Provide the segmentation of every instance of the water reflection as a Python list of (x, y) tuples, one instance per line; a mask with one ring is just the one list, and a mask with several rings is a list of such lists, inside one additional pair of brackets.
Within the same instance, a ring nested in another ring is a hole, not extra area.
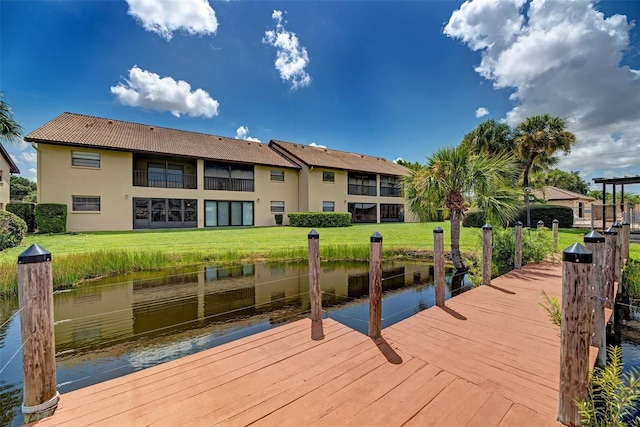
[[(187, 355), (306, 316), (310, 307), (307, 264), (266, 263), (228, 268), (203, 267), (195, 271), (178, 270), (124, 275), (91, 282), (54, 294), (54, 313), (58, 384), (61, 392), (69, 391)], [(321, 284), (325, 314), (366, 334), (368, 314), (368, 263), (321, 263)], [(433, 305), (432, 266), (415, 263), (384, 263), (383, 268), (383, 328)], [(19, 351), (14, 360), (8, 360), (20, 347), (19, 320), (17, 316), (0, 328), (0, 368), (9, 362), (10, 367), (0, 375), (0, 425), (20, 424), (20, 413), (22, 371)], [(463, 276), (452, 279), (450, 271), (447, 281), (447, 298), (464, 288)], [(0, 325), (17, 310), (17, 301), (11, 300), (0, 306)]]

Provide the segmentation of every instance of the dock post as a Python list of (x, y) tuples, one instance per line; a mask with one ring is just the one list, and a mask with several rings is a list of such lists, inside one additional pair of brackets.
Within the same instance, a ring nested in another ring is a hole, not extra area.
[(592, 324), (593, 338), (592, 343), (599, 348), (598, 354), (597, 365), (601, 367), (605, 366), (607, 357), (606, 350), (606, 329), (604, 305), (605, 299), (605, 279), (604, 275), (605, 267), (605, 237), (593, 229), (591, 232), (585, 235), (583, 239), (586, 247), (593, 255), (593, 262), (591, 276), (591, 283), (593, 307), (593, 326)]
[(379, 338), (381, 334), (382, 306), (382, 237), (378, 232), (374, 232), (370, 238), (370, 261), (369, 284), (369, 321), (368, 336), (375, 339)]
[(309, 274), (311, 320), (314, 322), (322, 322), (322, 302), (320, 280), (319, 233), (313, 228), (308, 235), (308, 252)]
[(615, 265), (617, 236), (617, 231), (611, 227), (610, 227), (604, 231), (605, 239), (605, 306), (608, 308), (612, 308), (614, 299)]
[(578, 399), (585, 400), (588, 396), (589, 354), (591, 323), (591, 294), (589, 284), (593, 259), (592, 253), (581, 244), (576, 243), (563, 251), (562, 315), (561, 326), (560, 371), (559, 404), (558, 421), (566, 425), (577, 426), (581, 424), (581, 419), (574, 401)]
[(23, 348), (23, 400), (22, 409), (25, 424), (37, 421), (52, 415), (56, 409), (60, 395), (56, 387), (56, 375), (52, 273), (50, 252), (34, 244), (27, 249), (18, 256), (18, 288), (21, 326), (21, 337)]
[(622, 242), (622, 258), (623, 262), (629, 258), (630, 231), (630, 224), (626, 219), (622, 224), (623, 239)]
[(540, 220), (537, 223), (537, 229), (545, 228), (544, 227), (544, 221)]
[(482, 247), (482, 285), (488, 285), (491, 283), (492, 249), (492, 226), (487, 223), (482, 228), (483, 232)]
[(622, 257), (623, 235), (622, 225), (619, 221), (615, 221), (612, 226), (617, 232), (616, 244), (615, 263), (615, 281), (618, 281), (619, 287), (622, 279)]
[(523, 225), (521, 221), (517, 221), (515, 224), (515, 258), (514, 256), (515, 261), (514, 268), (519, 270), (522, 266), (522, 229)]
[(554, 246), (553, 251), (555, 253), (557, 253), (558, 249), (558, 234), (559, 220), (555, 219), (554, 219), (552, 223), (552, 230)]
[(437, 227), (433, 230), (434, 246), (434, 271), (433, 275), (435, 288), (435, 297), (436, 305), (441, 308), (445, 306), (445, 291), (444, 268), (444, 249), (443, 228)]

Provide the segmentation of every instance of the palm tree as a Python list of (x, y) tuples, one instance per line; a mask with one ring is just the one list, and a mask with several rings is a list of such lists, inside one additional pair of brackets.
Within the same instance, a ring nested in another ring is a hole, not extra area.
[(537, 164), (541, 166), (549, 166), (558, 162), (554, 155), (559, 151), (568, 154), (575, 143), (576, 139), (574, 134), (566, 130), (566, 121), (562, 118), (558, 117), (554, 117), (548, 114), (529, 117), (517, 126), (516, 131), (515, 143), (520, 157), (524, 161), (525, 165), (523, 169), (523, 188), (529, 187), (529, 174), (533, 167)]
[(466, 270), (460, 251), (460, 225), (466, 209), (466, 198), (472, 198), (475, 206), (486, 211), (488, 219), (505, 223), (513, 219), (517, 214), (520, 203), (517, 191), (510, 185), (518, 170), (514, 156), (503, 152), (492, 157), (472, 153), (468, 146), (463, 144), (455, 148), (442, 148), (429, 157), (424, 168), (414, 171), (405, 179), (405, 196), (407, 208), (424, 222), (435, 217), (438, 209), (448, 209), (451, 226), (451, 255), (454, 266), (460, 270)]
[(506, 124), (497, 122), (492, 118), (478, 125), (474, 130), (465, 135), (462, 143), (470, 148), (472, 152), (476, 154), (485, 153), (491, 156), (504, 151), (509, 151), (513, 150), (513, 133), (510, 127)]
[(22, 127), (13, 117), (13, 113), (9, 105), (5, 102), (4, 95), (0, 93), (0, 140), (11, 143), (16, 143), (22, 140)]

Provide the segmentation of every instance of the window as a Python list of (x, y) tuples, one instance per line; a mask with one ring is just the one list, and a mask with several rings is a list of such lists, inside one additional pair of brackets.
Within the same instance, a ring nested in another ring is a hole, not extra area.
[(100, 153), (92, 152), (72, 151), (72, 166), (94, 168), (100, 168)]
[(275, 181), (284, 182), (284, 171), (280, 170), (271, 170), (270, 173), (270, 177), (271, 181)]
[(76, 212), (99, 212), (100, 210), (101, 200), (100, 196), (72, 196), (72, 210)]
[(0, 172), (0, 185), (3, 185), (2, 179), (3, 175), (3, 171), (1, 169)]
[(335, 210), (335, 203), (332, 201), (323, 201), (322, 206), (322, 211), (325, 212), (334, 212)]
[(250, 226), (254, 225), (253, 210), (254, 206), (253, 202), (243, 201), (205, 201), (205, 227), (230, 226)]
[(284, 201), (271, 201), (270, 206), (271, 213), (272, 212), (274, 212), (281, 213), (285, 211), (285, 205)]
[(327, 171), (323, 171), (323, 182), (335, 182), (335, 173), (333, 172)]
[(381, 222), (404, 222), (403, 209), (403, 204), (380, 204), (380, 218)]
[(253, 165), (222, 163), (205, 161), (204, 166), (204, 186), (205, 190), (233, 191), (237, 191), (254, 192), (254, 169)]

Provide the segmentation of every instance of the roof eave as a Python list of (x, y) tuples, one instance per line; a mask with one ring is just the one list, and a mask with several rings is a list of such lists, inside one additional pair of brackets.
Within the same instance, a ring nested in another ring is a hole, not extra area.
[(19, 168), (17, 166), (11, 157), (2, 145), (0, 143), (0, 152), (1, 154), (5, 159), (8, 163), (10, 167), (10, 173), (13, 174), (19, 174), (20, 172)]

